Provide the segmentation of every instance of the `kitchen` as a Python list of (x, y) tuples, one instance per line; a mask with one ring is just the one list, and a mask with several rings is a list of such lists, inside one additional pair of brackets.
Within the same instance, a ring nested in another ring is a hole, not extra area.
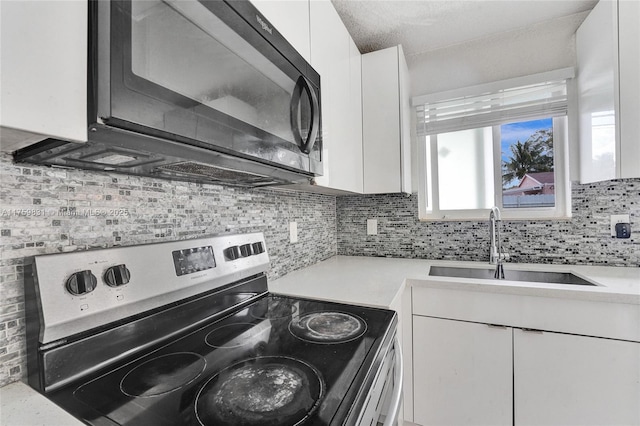
[[(420, 221), (417, 214), (420, 208), (418, 153), (411, 156), (413, 179), (407, 179), (406, 143), (399, 134), (403, 124), (377, 120), (361, 129), (351, 124), (359, 114), (358, 105), (368, 116), (366, 96), (371, 94), (364, 83), (367, 58), (362, 45), (354, 46), (359, 26), (344, 27), (350, 16), (343, 10), (340, 17), (330, 2), (295, 2), (311, 23), (299, 42), (299, 28), (288, 28), (276, 1), (257, 7), (318, 71), (322, 79), (322, 114), (325, 149), (324, 176), (316, 179), (315, 188), (280, 189), (276, 188), (245, 189), (232, 186), (165, 180), (103, 172), (48, 167), (13, 162), (10, 149), (2, 153), (2, 343), (0, 384), (4, 386), (26, 377), (24, 273), (25, 260), (35, 255), (190, 239), (230, 233), (263, 232), (269, 256), (268, 279), (295, 294), (285, 280), (295, 278), (294, 270), (308, 275), (311, 267), (338, 256), (415, 259), (426, 263), (412, 267), (427, 271), (428, 260), (489, 262), (489, 210), (481, 219)], [(511, 255), (507, 263), (548, 265), (615, 266), (617, 272), (625, 271), (636, 285), (625, 290), (631, 295), (625, 305), (632, 308), (630, 319), (638, 316), (637, 285), (640, 251), (634, 233), (640, 199), (640, 173), (618, 174), (596, 183), (574, 174), (578, 160), (569, 147), (571, 220), (504, 220), (501, 225), (503, 249)], [(412, 97), (573, 67), (577, 64), (574, 33), (596, 2), (583, 2), (581, 10), (525, 30), (491, 35), (465, 43), (445, 43), (446, 48), (431, 49), (420, 62), (419, 55), (407, 55)], [(72, 49), (61, 48), (55, 27), (49, 66), (30, 67), (31, 83), (49, 79), (51, 70), (78, 60)], [(611, 238), (610, 216), (628, 215), (631, 238)], [(367, 145), (377, 143), (376, 134), (396, 127), (390, 155), (380, 147), (367, 151)], [(44, 114), (57, 123), (71, 121), (69, 111), (54, 102)], [(341, 158), (332, 157), (331, 140), (361, 141), (341, 148)], [(398, 267), (398, 280), (388, 286), (400, 286), (405, 278), (421, 278), (419, 273), (404, 274), (410, 266)], [(341, 299), (345, 302), (390, 306), (396, 300), (378, 301)], [(312, 297), (334, 298), (314, 284)], [(84, 90), (71, 77), (72, 87), (59, 86), (60, 90)], [(45, 20), (33, 27), (46, 28), (46, 13), (28, 18)], [(71, 43), (79, 43), (73, 31), (86, 31), (68, 26)], [(383, 170), (393, 174), (380, 182), (375, 175)], [(351, 84), (343, 75), (364, 80), (362, 84)], [(412, 419), (408, 414), (408, 391), (405, 387), (405, 418)], [(71, 4), (66, 20), (79, 10)], [(3, 65), (8, 40), (3, 34)], [(326, 21), (339, 30), (327, 32)], [(55, 54), (73, 56), (62, 62)], [(377, 15), (376, 25), (384, 25), (381, 15)], [(3, 76), (3, 116), (6, 110)], [(383, 122), (384, 128), (375, 130), (375, 122)], [(342, 51), (341, 61), (330, 59)], [(630, 143), (637, 145), (637, 130)], [(289, 13), (301, 12), (290, 6)], [(537, 52), (533, 60), (527, 52)], [(352, 289), (356, 295), (366, 290)]]

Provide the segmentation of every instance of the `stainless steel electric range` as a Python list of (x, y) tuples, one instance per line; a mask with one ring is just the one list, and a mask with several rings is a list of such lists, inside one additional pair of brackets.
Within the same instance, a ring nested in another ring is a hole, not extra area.
[(365, 425), (394, 423), (400, 401), (401, 359), (395, 338), (396, 314), (391, 311), (269, 294), (265, 272), (270, 264), (263, 234), (253, 233), (147, 245), (38, 256), (26, 268), (25, 288), (27, 309), (28, 367), (29, 384), (86, 424), (94, 425)]

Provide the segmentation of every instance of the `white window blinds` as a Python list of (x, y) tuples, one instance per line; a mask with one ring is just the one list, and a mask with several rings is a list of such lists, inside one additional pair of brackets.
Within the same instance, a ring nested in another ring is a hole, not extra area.
[(573, 77), (573, 68), (560, 70), (463, 89), (417, 97), (413, 99), (413, 104), (416, 108), (417, 120), (417, 135), (421, 136), (486, 127), (510, 122), (531, 120), (543, 117), (552, 117), (566, 115), (568, 102), (567, 89), (567, 79)]

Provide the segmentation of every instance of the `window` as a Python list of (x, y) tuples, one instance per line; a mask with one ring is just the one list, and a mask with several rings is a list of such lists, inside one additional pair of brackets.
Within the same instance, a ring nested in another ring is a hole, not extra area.
[(500, 126), (502, 197), (502, 208), (555, 207), (555, 182), (553, 140), (553, 118), (547, 118), (538, 120), (505, 124)]
[(463, 90), (414, 98), (413, 102), (416, 107), (420, 181), (419, 190), (420, 220), (439, 220), (487, 219), (490, 207), (499, 206), (505, 219), (518, 219), (565, 218), (570, 216), (570, 210), (567, 151), (567, 78), (572, 77), (572, 69), (566, 69), (467, 89), (471, 95), (460, 94)]

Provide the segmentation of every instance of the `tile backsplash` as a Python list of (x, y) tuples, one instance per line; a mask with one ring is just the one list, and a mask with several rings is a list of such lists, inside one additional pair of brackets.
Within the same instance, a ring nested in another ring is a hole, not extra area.
[[(501, 231), (503, 247), (510, 255), (510, 262), (625, 266), (636, 267), (640, 265), (640, 179), (626, 179), (582, 185), (573, 184), (572, 193), (572, 219), (562, 221), (503, 221)], [(418, 195), (385, 194), (381, 195), (356, 195), (337, 198), (337, 224), (338, 254), (343, 255), (395, 257), (447, 260), (488, 261), (489, 251), (488, 220), (479, 222), (467, 221), (458, 222), (448, 221), (420, 222), (417, 217), (418, 205)], [(631, 239), (615, 239), (610, 236), (610, 216), (615, 214), (629, 214), (631, 223)], [(377, 219), (378, 235), (366, 235), (366, 219)]]
[[(243, 189), (145, 178), (114, 174), (60, 169), (13, 163), (9, 154), (0, 154), (0, 372), (0, 386), (19, 379), (26, 374), (24, 328), (23, 266), (25, 258), (35, 255), (194, 238), (217, 234), (260, 231), (264, 233), (271, 261), (268, 277), (272, 279), (335, 255), (337, 250), (336, 229), (336, 198), (332, 196), (267, 189)], [(298, 243), (289, 244), (289, 221), (296, 221), (298, 226)]]
[[(337, 254), (348, 255), (486, 261), (488, 257), (488, 222), (421, 222), (417, 220), (418, 196), (401, 194), (333, 196), (269, 189), (243, 189), (74, 170), (59, 169), (13, 163), (9, 155), (0, 153), (0, 386), (26, 376), (24, 328), (23, 265), (26, 258), (36, 255), (78, 250), (194, 238), (215, 234), (264, 231), (271, 260), (269, 278), (274, 279)], [(502, 231), (504, 245), (513, 262), (631, 266), (640, 267), (640, 179), (627, 179), (586, 185), (573, 185), (573, 219), (566, 221), (504, 221)], [(632, 238), (624, 240), (612, 239), (609, 234), (609, 217), (613, 214), (630, 214)], [(289, 244), (289, 224), (292, 220), (298, 223), (298, 243)], [(378, 235), (366, 235), (366, 219), (377, 219)]]

